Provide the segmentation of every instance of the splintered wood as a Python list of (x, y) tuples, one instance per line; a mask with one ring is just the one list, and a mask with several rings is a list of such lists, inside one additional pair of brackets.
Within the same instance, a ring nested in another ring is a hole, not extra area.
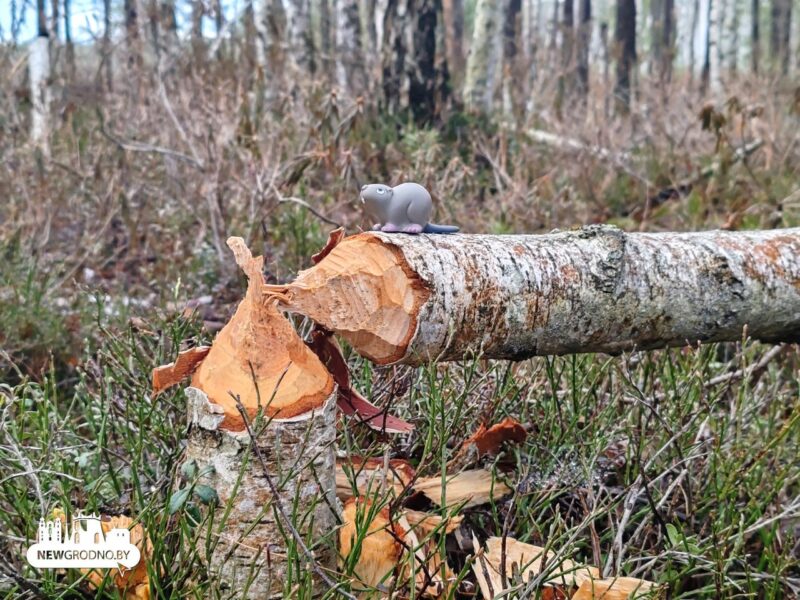
[(402, 359), (403, 345), (407, 344), (417, 327), (419, 309), (428, 294), (419, 279), (404, 263), (395, 248), (373, 237), (366, 235), (352, 237), (330, 249), (326, 256), (315, 266), (302, 272), (288, 287), (274, 286), (278, 290), (286, 292), (288, 306), (339, 334), (366, 357), (381, 364)]
[(331, 241), (318, 265), (300, 273), (294, 283), (274, 287), (284, 305), (344, 337), (358, 352), (380, 364), (396, 363), (418, 364), (431, 360), (460, 360), (472, 352), (485, 358), (520, 359), (532, 356), (592, 352), (616, 353), (633, 349), (648, 349), (715, 341), (739, 341), (745, 327), (752, 338), (772, 342), (800, 341), (800, 229), (738, 232), (714, 231), (691, 233), (627, 233), (611, 226), (588, 226), (579, 230), (540, 235), (408, 235), (373, 232)]
[(228, 245), (233, 250), (237, 263), (248, 277), (247, 293), (231, 319), (217, 335), (208, 354), (193, 375), (192, 385), (206, 393), (212, 403), (222, 407), (224, 414), (223, 429), (242, 430), (244, 425), (236, 404), (237, 397), (252, 419), (262, 406), (267, 416), (285, 419), (307, 414), (314, 409), (321, 407), (334, 391), (333, 378), (319, 359), (304, 343), (291, 324), (278, 310), (273, 299), (266, 297), (262, 272), (263, 257), (253, 257), (241, 238), (229, 238)]

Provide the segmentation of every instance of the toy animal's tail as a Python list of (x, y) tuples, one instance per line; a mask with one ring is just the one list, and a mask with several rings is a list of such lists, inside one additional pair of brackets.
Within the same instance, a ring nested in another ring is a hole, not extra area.
[(428, 223), (423, 229), (422, 233), (443, 234), (455, 233), (459, 231), (459, 229), (457, 226), (445, 225), (440, 225), (432, 223)]

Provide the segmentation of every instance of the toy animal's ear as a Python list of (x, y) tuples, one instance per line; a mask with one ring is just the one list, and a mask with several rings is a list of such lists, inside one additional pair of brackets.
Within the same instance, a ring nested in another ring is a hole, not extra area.
[(393, 195), (393, 188), (387, 186), (386, 191), (389, 197)]

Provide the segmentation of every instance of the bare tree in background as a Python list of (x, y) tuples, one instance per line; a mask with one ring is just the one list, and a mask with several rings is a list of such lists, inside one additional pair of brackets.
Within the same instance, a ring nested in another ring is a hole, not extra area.
[(738, 68), (739, 44), (740, 10), (739, 2), (735, 0), (732, 7), (733, 12), (731, 20), (729, 37), (730, 41), (730, 50), (728, 58), (728, 65), (730, 76), (735, 78)]
[(760, 29), (760, 5), (759, 0), (752, 0), (751, 5), (751, 69), (756, 75), (759, 71), (759, 69), (761, 50)]
[(707, 0), (706, 23), (706, 33), (704, 59), (701, 78), (701, 92), (704, 93), (708, 90), (710, 82), (711, 62), (711, 41), (713, 22), (712, 23), (713, 4), (713, 0)]
[[(336, 64), (334, 60), (334, 50), (335, 42), (332, 23), (332, 7), (338, 17), (338, 4), (327, 0), (311, 0), (310, 7), (310, 14), (312, 33), (313, 52), (321, 75), (331, 82), (335, 79), (336, 75), (333, 71)], [(359, 57), (363, 57), (363, 52), (359, 52)]]
[(454, 86), (458, 86), (463, 82), (465, 65), (463, 42), (464, 30), (464, 9), (463, 0), (443, 0), (444, 35), (448, 69)]
[(518, 56), (521, 43), (521, 34), (520, 21), (522, 5), (521, 0), (508, 0), (503, 26), (502, 63), (503, 74), (502, 91), (503, 111), (506, 116), (511, 117), (515, 114), (520, 102), (519, 96), (520, 88), (517, 84), (520, 77)]
[(563, 9), (563, 18), (561, 22), (561, 38), (562, 42), (561, 53), (561, 67), (558, 79), (558, 90), (556, 104), (556, 110), (560, 116), (567, 95), (570, 96), (574, 88), (575, 67), (574, 62), (574, 0), (564, 0)]
[(67, 74), (70, 80), (74, 80), (76, 72), (75, 51), (72, 35), (72, 25), (71, 0), (63, 0), (64, 4), (64, 23), (65, 45), (67, 68)]
[(103, 12), (104, 26), (101, 47), (102, 54), (101, 65), (105, 74), (105, 84), (107, 93), (113, 91), (113, 72), (111, 52), (111, 0), (103, 0)]
[(129, 67), (138, 66), (141, 62), (141, 58), (139, 44), (138, 19), (138, 13), (137, 0), (124, 0), (123, 8), (124, 8), (126, 39), (128, 46), (128, 59)]
[(636, 7), (635, 0), (617, 0), (615, 39), (615, 52), (617, 59), (615, 92), (618, 109), (626, 112), (630, 111), (631, 93), (631, 80), (633, 68), (636, 62)]
[(793, 0), (772, 0), (771, 7), (770, 30), (770, 53), (774, 69), (780, 68), (780, 72), (785, 75), (788, 74), (791, 50), (791, 32), (792, 4)]
[(39, 147), (45, 155), (49, 155), (49, 117), (51, 93), (50, 88), (50, 76), (49, 37), (46, 16), (45, 0), (37, 0), (37, 37), (30, 45), (28, 61), (30, 89), (32, 103), (31, 124), (30, 136), (32, 143)]
[(338, 86), (343, 90), (363, 91), (366, 84), (365, 77), (364, 54), (361, 47), (361, 23), (358, 0), (336, 0), (335, 8), (336, 20), (335, 43), (336, 51), (336, 70)]
[(502, 15), (499, 3), (492, 0), (477, 0), (475, 11), (472, 40), (467, 60), (463, 94), (465, 106), (470, 110), (487, 113), (491, 110), (492, 103), (496, 81), (496, 71), (500, 56), (500, 36)]
[(408, 85), (406, 67), (407, 56), (410, 51), (409, 45), (410, 41), (407, 36), (410, 17), (410, 11), (409, 0), (389, 0), (384, 14), (383, 25), (381, 59), (382, 104), (390, 113), (394, 113), (405, 107), (405, 91)]
[(694, 84), (694, 80), (696, 68), (696, 57), (694, 40), (696, 39), (700, 18), (700, 0), (694, 0), (693, 5), (689, 49), (689, 73), (690, 81)]
[(588, 96), (589, 88), (589, 57), (592, 35), (592, 9), (591, 0), (579, 0), (579, 26), (577, 40), (577, 67), (576, 71), (577, 77), (578, 89), (583, 100)]
[(416, 122), (422, 124), (431, 122), (435, 116), (436, 106), (436, 85), (438, 78), (436, 66), (436, 41), (437, 13), (441, 4), (440, 0), (416, 0), (413, 4), (411, 19), (413, 47), (413, 67), (410, 71), (409, 92), (408, 102)]
[(202, 30), (203, 18), (205, 14), (205, 9), (204, 2), (200, 1), (192, 1), (191, 24), (191, 44), (194, 64), (199, 65), (204, 62), (205, 54), (205, 43)]
[(284, 83), (285, 48), (283, 35), (286, 30), (286, 15), (282, 2), (278, 0), (254, 0), (252, 7), (253, 22), (255, 30), (255, 47), (256, 62), (262, 78), (263, 92), (258, 94), (268, 100), (276, 98)]
[(286, 12), (288, 25), (290, 54), (292, 62), (301, 73), (313, 73), (316, 69), (310, 18), (310, 0), (287, 0), (286, 5)]

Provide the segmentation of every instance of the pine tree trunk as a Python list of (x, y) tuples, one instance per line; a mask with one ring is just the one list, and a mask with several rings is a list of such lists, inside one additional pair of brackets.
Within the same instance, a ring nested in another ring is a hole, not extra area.
[(626, 112), (630, 111), (631, 93), (631, 79), (636, 60), (636, 7), (635, 0), (617, 0), (617, 7), (615, 35), (615, 42), (617, 58), (617, 67), (615, 93), (617, 97), (619, 110)]
[(415, 235), (368, 233), (345, 238), (316, 266), (300, 273), (294, 283), (271, 288), (283, 295), (287, 309), (298, 312), (339, 334), (360, 353), (381, 365), (398, 362), (413, 364), (433, 360), (458, 360), (474, 351), (484, 358), (521, 359), (536, 355), (622, 351), (741, 339), (746, 326), (748, 336), (770, 342), (800, 342), (800, 229), (743, 232), (655, 233), (626, 233), (612, 226), (587, 226), (580, 230), (543, 235)]

